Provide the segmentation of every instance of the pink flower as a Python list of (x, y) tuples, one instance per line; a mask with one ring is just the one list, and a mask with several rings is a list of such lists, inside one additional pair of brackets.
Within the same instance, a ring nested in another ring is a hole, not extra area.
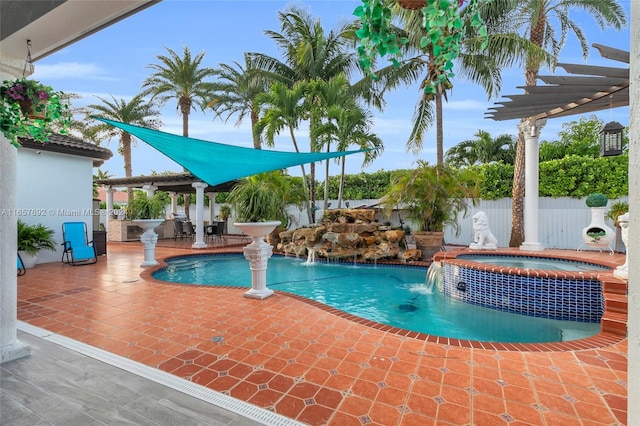
[(17, 83), (6, 91), (6, 94), (13, 99), (18, 100), (23, 100), (25, 99), (24, 94), (24, 87), (21, 83)]
[(47, 101), (49, 98), (49, 94), (45, 91), (39, 91), (38, 94), (38, 98), (42, 101)]

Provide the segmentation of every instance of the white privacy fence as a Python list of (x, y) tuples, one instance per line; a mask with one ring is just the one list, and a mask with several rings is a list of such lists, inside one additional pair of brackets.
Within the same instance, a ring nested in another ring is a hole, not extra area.
[[(539, 199), (539, 215), (538, 219), (539, 241), (545, 248), (572, 249), (578, 249), (582, 243), (581, 233), (583, 228), (589, 225), (591, 218), (590, 209), (586, 206), (584, 198), (580, 199), (566, 197), (554, 198), (547, 197)], [(469, 245), (473, 240), (472, 216), (479, 211), (485, 211), (489, 219), (489, 227), (497, 239), (499, 247), (508, 247), (511, 231), (511, 198), (505, 198), (497, 200), (480, 200), (477, 206), (471, 206), (465, 218), (459, 217), (460, 232), (457, 237), (452, 227), (445, 228), (445, 240), (448, 244)], [(400, 219), (397, 212), (393, 212), (391, 219), (380, 210), (376, 216), (380, 223), (390, 222), (395, 226), (400, 226)], [(290, 212), (297, 222), (297, 226), (308, 224), (305, 211), (300, 211), (295, 208), (290, 208)], [(362, 206), (375, 206), (378, 200), (348, 200), (350, 208)], [(316, 220), (320, 222), (323, 209), (323, 201), (318, 201), (316, 206), (320, 207), (316, 214)], [(628, 201), (627, 197), (617, 200), (609, 200), (608, 206), (617, 201)], [(406, 225), (413, 226), (400, 212)], [(331, 209), (338, 205), (335, 200), (331, 200)], [(614, 230), (613, 222), (607, 219), (607, 224)]]
[[(559, 198), (540, 198), (538, 223), (539, 233), (539, 242), (546, 248), (571, 249), (578, 249), (582, 243), (581, 231), (591, 222), (591, 213), (584, 200), (566, 197)], [(497, 239), (499, 247), (508, 247), (511, 230), (511, 198), (504, 198), (497, 200), (481, 200), (477, 206), (471, 206), (465, 218), (459, 217), (460, 232), (457, 236), (451, 227), (445, 228), (445, 240), (447, 244), (462, 245), (469, 245), (473, 240), (472, 216), (479, 211), (486, 211), (489, 221), (489, 228)], [(381, 223), (389, 222), (394, 226), (400, 226), (402, 217), (405, 225), (414, 228), (402, 212), (394, 211), (390, 218), (379, 208), (375, 218)], [(294, 222), (291, 227), (295, 228), (309, 224), (306, 211), (290, 206), (288, 210)], [(378, 200), (374, 199), (367, 200), (348, 200), (343, 203), (342, 208), (347, 208), (346, 203), (349, 203), (349, 208), (356, 208), (377, 207)], [(227, 233), (240, 235), (241, 231), (233, 226), (235, 219), (232, 215), (227, 222)], [(324, 207), (323, 200), (317, 201), (316, 221), (321, 222)], [(617, 201), (629, 202), (626, 197), (618, 200), (609, 200), (608, 206)], [(208, 208), (204, 209), (204, 220), (210, 221)], [(330, 200), (330, 209), (337, 207), (337, 200)], [(606, 223), (614, 230), (613, 223), (607, 218)], [(624, 250), (624, 246), (618, 245), (619, 249)], [(216, 213), (220, 207), (216, 204)], [(195, 219), (194, 210), (191, 218)], [(180, 205), (179, 212), (184, 211)]]

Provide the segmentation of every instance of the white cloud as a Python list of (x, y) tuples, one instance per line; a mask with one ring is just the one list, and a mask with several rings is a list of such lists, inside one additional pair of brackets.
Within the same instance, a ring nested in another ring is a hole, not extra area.
[(34, 77), (40, 80), (57, 79), (66, 79), (71, 78), (75, 79), (113, 81), (118, 79), (108, 76), (106, 70), (97, 65), (89, 63), (69, 62), (60, 62), (55, 64), (37, 64), (35, 68)]

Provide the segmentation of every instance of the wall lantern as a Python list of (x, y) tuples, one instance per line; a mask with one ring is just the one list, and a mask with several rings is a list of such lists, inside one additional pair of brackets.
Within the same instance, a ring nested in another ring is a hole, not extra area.
[(606, 124), (600, 133), (600, 156), (607, 156), (622, 155), (622, 142), (624, 126), (617, 122), (613, 121)]

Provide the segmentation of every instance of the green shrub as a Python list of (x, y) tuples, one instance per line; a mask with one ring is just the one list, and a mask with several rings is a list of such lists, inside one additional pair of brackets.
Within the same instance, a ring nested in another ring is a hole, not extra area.
[(608, 202), (608, 197), (603, 194), (599, 193), (595, 193), (590, 195), (589, 195), (586, 200), (586, 205), (589, 207), (604, 207), (606, 206)]

